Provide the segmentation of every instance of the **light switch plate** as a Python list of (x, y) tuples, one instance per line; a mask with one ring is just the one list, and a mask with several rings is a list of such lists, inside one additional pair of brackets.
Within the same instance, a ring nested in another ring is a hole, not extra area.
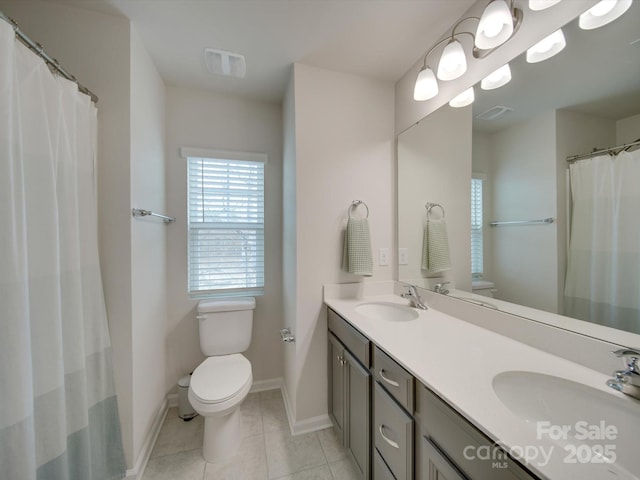
[(408, 265), (408, 253), (407, 248), (399, 248), (398, 253), (398, 261), (399, 265)]
[(379, 265), (382, 266), (388, 266), (389, 256), (389, 249), (387, 248), (380, 248), (379, 251)]

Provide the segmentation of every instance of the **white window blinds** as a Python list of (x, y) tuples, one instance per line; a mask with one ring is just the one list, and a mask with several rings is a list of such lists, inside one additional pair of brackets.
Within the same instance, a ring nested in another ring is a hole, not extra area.
[(483, 183), (481, 179), (473, 178), (471, 182), (471, 256), (472, 278), (481, 278), (483, 274), (483, 196), (482, 191)]
[(187, 156), (188, 166), (188, 271), (189, 291), (192, 297), (223, 295), (259, 295), (263, 293), (264, 281), (264, 161), (237, 160), (238, 155), (231, 155), (233, 159), (198, 156)]

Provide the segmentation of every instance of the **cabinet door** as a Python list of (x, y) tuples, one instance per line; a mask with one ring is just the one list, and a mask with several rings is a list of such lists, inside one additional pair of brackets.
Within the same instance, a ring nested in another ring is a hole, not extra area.
[(346, 361), (344, 357), (344, 348), (334, 335), (329, 334), (328, 349), (329, 389), (329, 413), (335, 428), (336, 434), (344, 444), (345, 440), (346, 414), (345, 407), (345, 370)]
[(346, 418), (347, 426), (345, 447), (350, 453), (363, 479), (369, 479), (371, 446), (370, 437), (370, 403), (371, 373), (361, 365), (346, 349), (343, 354), (347, 362), (346, 377), (346, 397), (347, 413)]
[(395, 478), (382, 458), (379, 453), (376, 449), (374, 449), (373, 474), (373, 480), (395, 480)]
[(459, 472), (457, 468), (450, 463), (426, 437), (422, 437), (419, 454), (420, 456), (419, 461), (421, 464), (421, 476), (419, 480), (466, 480), (466, 478)]

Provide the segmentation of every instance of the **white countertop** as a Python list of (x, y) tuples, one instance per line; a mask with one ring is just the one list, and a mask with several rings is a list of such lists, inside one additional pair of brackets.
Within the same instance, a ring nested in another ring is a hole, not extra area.
[[(359, 294), (357, 298), (341, 298), (333, 288), (325, 289), (325, 303), (415, 376), (417, 380), (429, 388), (483, 432), (506, 449), (530, 446), (536, 448), (555, 445), (537, 437), (535, 422), (527, 423), (509, 410), (501, 401), (493, 390), (492, 381), (497, 374), (507, 371), (536, 372), (563, 378), (583, 384), (611, 395), (622, 396), (605, 385), (608, 376), (567, 360), (536, 349), (507, 337), (435, 310), (420, 311), (417, 320), (400, 322), (375, 320), (357, 313), (354, 308), (361, 303), (384, 301), (408, 305), (407, 301), (396, 295), (384, 294), (365, 296)], [(591, 463), (565, 463), (566, 452), (556, 444), (550, 461), (534, 460), (527, 463), (528, 468), (541, 477), (553, 480), (576, 479), (639, 479), (640, 472), (618, 472), (614, 476), (610, 471), (611, 465)]]

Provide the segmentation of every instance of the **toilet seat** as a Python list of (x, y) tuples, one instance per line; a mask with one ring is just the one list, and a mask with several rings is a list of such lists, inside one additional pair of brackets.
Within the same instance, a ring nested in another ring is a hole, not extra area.
[(209, 357), (196, 368), (191, 378), (190, 385), (190, 393), (193, 399), (202, 404), (212, 406), (229, 401), (238, 396), (244, 397), (250, 388), (252, 381), (252, 371), (250, 362), (241, 354), (226, 355)]

